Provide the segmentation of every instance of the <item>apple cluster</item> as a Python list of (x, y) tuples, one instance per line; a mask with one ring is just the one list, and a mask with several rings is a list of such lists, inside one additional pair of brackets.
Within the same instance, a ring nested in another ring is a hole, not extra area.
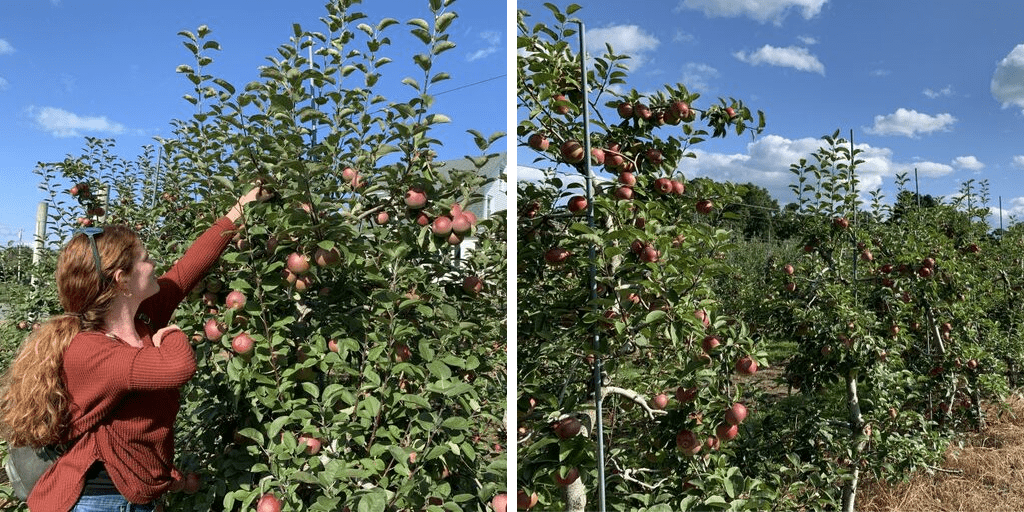
[(424, 189), (420, 187), (410, 187), (405, 194), (404, 200), (407, 207), (409, 216), (414, 219), (421, 226), (428, 227), (434, 236), (445, 241), (454, 246), (460, 244), (467, 235), (471, 234), (477, 223), (477, 218), (473, 212), (465, 209), (458, 203), (451, 204), (447, 212), (432, 219), (425, 210), (429, 203), (429, 199)]

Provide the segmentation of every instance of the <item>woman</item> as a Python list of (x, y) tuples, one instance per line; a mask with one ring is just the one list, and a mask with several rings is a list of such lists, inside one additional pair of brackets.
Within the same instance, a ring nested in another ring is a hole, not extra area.
[(174, 448), (173, 426), (180, 404), (179, 390), (194, 374), (197, 365), (187, 336), (176, 326), (167, 325), (175, 308), (218, 258), (232, 237), (244, 206), (256, 198), (258, 188), (240, 198), (234, 207), (196, 240), (180, 260), (157, 280), (153, 264), (137, 235), (125, 227), (113, 226), (75, 234), (60, 254), (56, 274), (59, 298), (66, 313), (51, 318), (28, 337), (4, 378), (0, 399), (0, 430), (11, 446), (42, 446), (66, 442), (68, 449), (39, 479), (27, 500), (32, 511), (86, 511), (129, 510), (145, 512), (155, 510), (155, 500), (166, 491), (180, 489), (182, 474), (173, 466)]

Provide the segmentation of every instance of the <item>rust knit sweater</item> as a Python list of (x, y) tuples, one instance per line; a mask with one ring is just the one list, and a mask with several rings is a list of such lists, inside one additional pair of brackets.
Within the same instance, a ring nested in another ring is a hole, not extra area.
[[(159, 348), (153, 345), (152, 334), (168, 324), (176, 307), (218, 258), (230, 239), (234, 224), (224, 216), (203, 233), (176, 264), (159, 279), (160, 291), (140, 305), (136, 328), (143, 341), (143, 348), (135, 348), (98, 332), (81, 332), (72, 341), (62, 359), (62, 377), (70, 397), (70, 426), (67, 439), (79, 439), (38, 481), (28, 499), (29, 508), (34, 512), (64, 512), (71, 509), (81, 494), (87, 470), (97, 460), (102, 461), (118, 490), (132, 503), (147, 503), (161, 496), (180, 475), (174, 465), (174, 424), (180, 405), (179, 389), (195, 374), (196, 366), (193, 352), (185, 333), (175, 332), (166, 336)], [(148, 324), (140, 318), (149, 318)]]

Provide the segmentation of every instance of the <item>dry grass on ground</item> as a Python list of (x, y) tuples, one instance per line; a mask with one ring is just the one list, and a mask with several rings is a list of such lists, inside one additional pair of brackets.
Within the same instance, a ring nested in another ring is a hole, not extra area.
[(991, 406), (987, 412), (987, 427), (980, 432), (969, 436), (963, 448), (951, 446), (947, 452), (942, 468), (931, 475), (923, 473), (916, 475), (910, 482), (893, 486), (866, 483), (858, 493), (858, 510), (864, 512), (988, 512), (1024, 510), (1024, 398), (1014, 396), (1007, 400), (1009, 411), (1000, 413), (999, 409)]

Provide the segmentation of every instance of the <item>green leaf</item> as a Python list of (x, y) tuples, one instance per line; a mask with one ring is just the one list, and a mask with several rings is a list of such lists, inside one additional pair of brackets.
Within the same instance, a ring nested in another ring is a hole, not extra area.
[(462, 430), (467, 430), (470, 428), (471, 424), (467, 418), (457, 416), (453, 416), (448, 418), (442, 423), (442, 427), (447, 429)]
[(383, 490), (379, 491), (375, 490), (362, 496), (359, 501), (356, 508), (357, 512), (384, 512), (386, 504), (386, 496)]

